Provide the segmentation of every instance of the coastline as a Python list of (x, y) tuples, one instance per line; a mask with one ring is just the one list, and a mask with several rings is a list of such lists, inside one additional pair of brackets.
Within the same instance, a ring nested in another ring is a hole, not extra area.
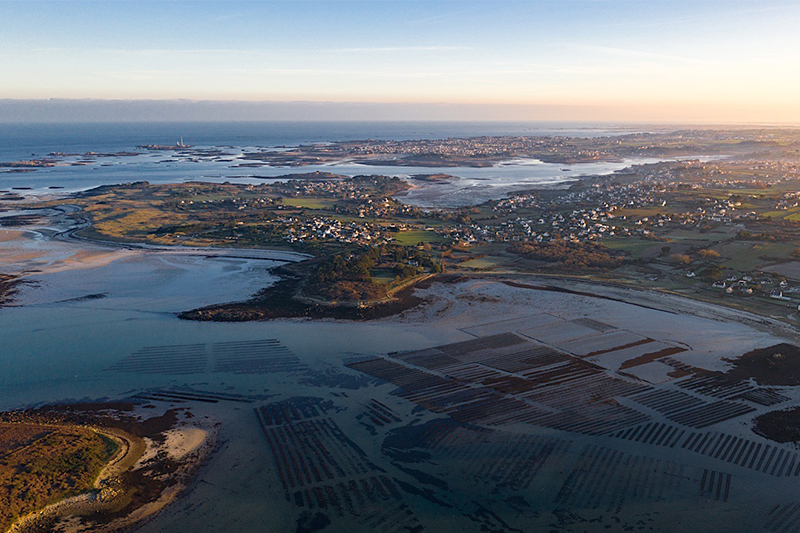
[(415, 281), (401, 288), (384, 300), (364, 302), (326, 302), (301, 296), (300, 292), (305, 282), (306, 274), (292, 270), (286, 266), (276, 268), (272, 272), (281, 278), (274, 284), (262, 290), (246, 301), (212, 305), (177, 313), (178, 318), (185, 320), (220, 322), (235, 322), (262, 321), (278, 319), (333, 319), (362, 321), (379, 319), (393, 316), (423, 304), (424, 300), (414, 294), (416, 288), (429, 285), (439, 280), (437, 276), (429, 276)]
[[(96, 420), (97, 424), (82, 425), (92, 419), (103, 404), (97, 404), (87, 411), (70, 411), (73, 406), (66, 404), (61, 406), (52, 406), (52, 415), (29, 413), (41, 425), (60, 428), (84, 427), (115, 442), (119, 449), (96, 476), (91, 490), (52, 503), (19, 518), (7, 529), (7, 533), (31, 533), (52, 527), (62, 521), (62, 531), (84, 531), (86, 526), (81, 524), (83, 518), (90, 518), (92, 531), (109, 532), (124, 530), (156, 515), (177, 499), (189, 486), (198, 470), (211, 455), (216, 445), (216, 425), (207, 423), (199, 425), (195, 422), (178, 422), (159, 436), (137, 436), (122, 428), (115, 427), (113, 417), (104, 416)], [(149, 480), (140, 473), (163, 462), (165, 458), (175, 462), (166, 478)], [(62, 412), (68, 417), (78, 417), (70, 425), (57, 420)], [(143, 490), (152, 497), (143, 502), (137, 493)], [(160, 487), (154, 500), (152, 496), (154, 487)], [(56, 421), (48, 424), (48, 416), (56, 417)]]

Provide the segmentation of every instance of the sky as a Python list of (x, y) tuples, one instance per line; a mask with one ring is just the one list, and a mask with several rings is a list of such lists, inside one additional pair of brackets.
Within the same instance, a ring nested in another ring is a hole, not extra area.
[(431, 1), (215, 1), (169, 2), (0, 0), (0, 117), (25, 118), (31, 109), (67, 109), (78, 100), (112, 100), (117, 113), (132, 112), (126, 101), (139, 101), (153, 115), (187, 102), (204, 101), (195, 111), (230, 101), (246, 103), (226, 106), (230, 114), (264, 118), (276, 113), (300, 119), (353, 114), (353, 119), (420, 117), (463, 119), (571, 120), (800, 123), (800, 1), (677, 0)]

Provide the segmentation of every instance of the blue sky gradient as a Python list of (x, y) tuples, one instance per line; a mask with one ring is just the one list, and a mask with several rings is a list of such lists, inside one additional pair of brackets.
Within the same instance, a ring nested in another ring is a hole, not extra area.
[(604, 106), (622, 118), (739, 121), (800, 121), (800, 63), (795, 57), (800, 47), (800, 1), (783, 1), (593, 0), (525, 1), (346, 1), (196, 2), (55, 1), (0, 1), (0, 99), (167, 99), (397, 103), (444, 103), (462, 106)]

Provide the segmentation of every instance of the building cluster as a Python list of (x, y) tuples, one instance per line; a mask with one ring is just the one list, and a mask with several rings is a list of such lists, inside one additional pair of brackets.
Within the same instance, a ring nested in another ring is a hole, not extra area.
[(794, 296), (800, 294), (800, 287), (793, 287), (784, 279), (776, 283), (771, 277), (760, 277), (749, 274), (740, 277), (736, 275), (730, 275), (724, 280), (717, 280), (710, 287), (717, 289), (724, 290), (725, 293), (746, 296), (750, 296), (756, 294), (760, 294), (773, 299), (786, 300), (791, 300), (790, 296)]
[(337, 212), (345, 214), (351, 214), (361, 218), (374, 218), (404, 216), (412, 217), (420, 215), (419, 209), (409, 205), (402, 203), (388, 197), (379, 199), (369, 198), (355, 205), (341, 205), (336, 208)]
[(786, 210), (794, 208), (800, 206), (800, 192), (788, 192), (783, 195), (778, 201), (775, 206), (775, 210)]
[(536, 194), (517, 194), (498, 201), (492, 206), (493, 211), (503, 213), (509, 213), (521, 208), (534, 208), (539, 207)]
[[(523, 157), (529, 154), (557, 154), (562, 160), (594, 160), (606, 158), (612, 155), (606, 148), (620, 148), (622, 144), (615, 141), (564, 137), (560, 136), (540, 137), (506, 137), (453, 138), (430, 140), (392, 140), (348, 142), (313, 146), (313, 153), (345, 154), (352, 156), (407, 155), (412, 156), (434, 155), (444, 157), (487, 157), (491, 158), (508, 157)], [(614, 143), (617, 146), (606, 146)], [(594, 146), (600, 143), (604, 146)]]
[(370, 199), (372, 195), (370, 191), (354, 183), (350, 180), (340, 180), (342, 181), (328, 180), (315, 181), (307, 180), (289, 180), (285, 182), (273, 184), (272, 187), (275, 191), (288, 197), (303, 197), (307, 196), (335, 198), (345, 200), (363, 200)]
[(285, 226), (282, 231), (285, 235), (285, 240), (290, 243), (304, 243), (324, 240), (345, 244), (366, 245), (383, 243), (391, 241), (388, 233), (381, 227), (373, 224), (350, 222), (343, 222), (325, 217), (315, 217), (307, 220), (293, 217), (288, 217), (277, 220)]

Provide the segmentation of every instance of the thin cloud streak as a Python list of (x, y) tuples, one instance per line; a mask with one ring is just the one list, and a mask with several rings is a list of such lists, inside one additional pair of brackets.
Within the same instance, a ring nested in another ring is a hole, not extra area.
[(463, 46), (398, 46), (394, 47), (360, 47), (346, 48), (324, 49), (318, 51), (323, 52), (396, 52), (419, 51), (423, 52), (430, 51), (460, 51), (473, 50), (473, 47)]

